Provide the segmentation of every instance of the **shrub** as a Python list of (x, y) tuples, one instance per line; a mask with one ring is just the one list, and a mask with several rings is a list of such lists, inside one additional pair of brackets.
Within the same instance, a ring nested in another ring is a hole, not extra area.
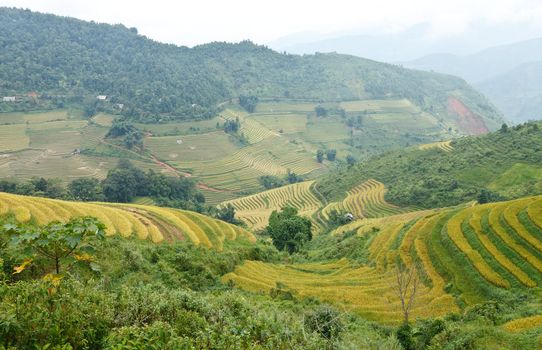
[(333, 307), (326, 305), (321, 305), (312, 312), (305, 315), (304, 324), (305, 328), (309, 331), (318, 333), (321, 336), (327, 339), (333, 339), (338, 338), (340, 334), (343, 330), (343, 326), (340, 313)]

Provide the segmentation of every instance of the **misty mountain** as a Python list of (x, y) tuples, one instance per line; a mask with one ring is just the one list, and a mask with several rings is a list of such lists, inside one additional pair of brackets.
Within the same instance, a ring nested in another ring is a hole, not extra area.
[(448, 54), (438, 54), (430, 55), (411, 61), (403, 63), (407, 67), (424, 70), (431, 70), (444, 73), (457, 75), (472, 83), (479, 83), (505, 73), (525, 63), (538, 61), (542, 61), (542, 38), (538, 38), (507, 45), (503, 45), (486, 49), (471, 55), (464, 56), (460, 56)]
[(510, 116), (514, 121), (519, 122), (531, 120), (542, 119), (542, 61), (522, 64), (509, 71), (475, 85), (488, 96), (506, 116)]
[(298, 54), (311, 54), (317, 52), (335, 52), (363, 57), (386, 62), (401, 62), (414, 60), (424, 56), (442, 53), (460, 56), (469, 55), (479, 51), (484, 48), (521, 41), (533, 37), (531, 29), (522, 24), (494, 25), (480, 22), (472, 24), (465, 32), (457, 33), (452, 36), (443, 36), (435, 35), (435, 30), (430, 23), (419, 24), (402, 31), (393, 33), (374, 33), (368, 34), (344, 33), (318, 34), (313, 32), (292, 34), (269, 43), (270, 47), (280, 51)]
[(505, 115), (510, 120), (516, 122), (542, 118), (542, 37), (517, 43), (489, 48), (474, 54), (465, 56), (447, 55), (431, 55), (412, 61), (403, 64), (407, 67), (456, 75), (467, 80), (490, 98), (493, 102)]

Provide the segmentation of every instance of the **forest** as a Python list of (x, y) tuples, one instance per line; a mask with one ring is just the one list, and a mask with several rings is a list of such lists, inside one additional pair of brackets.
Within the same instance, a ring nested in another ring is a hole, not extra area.
[[(484, 97), (459, 78), (435, 73), (410, 70), (398, 66), (340, 54), (321, 54), (301, 56), (279, 53), (246, 40), (236, 44), (216, 42), (190, 48), (158, 43), (138, 34), (137, 29), (119, 25), (115, 26), (9, 8), (0, 8), (0, 31), (11, 35), (0, 37), (0, 88), (6, 96), (18, 96), (18, 102), (0, 103), (0, 111), (28, 110), (72, 106), (84, 107), (88, 116), (100, 111), (112, 111), (142, 122), (152, 123), (183, 119), (205, 119), (213, 117), (222, 102), (240, 99), (243, 105), (253, 106), (257, 100), (284, 98), (313, 101), (335, 101), (380, 98), (407, 98), (425, 110), (446, 112), (446, 102), (450, 93), (459, 94), (472, 110), (488, 118), (498, 118), (499, 114)], [(96, 97), (105, 95), (105, 101)]]

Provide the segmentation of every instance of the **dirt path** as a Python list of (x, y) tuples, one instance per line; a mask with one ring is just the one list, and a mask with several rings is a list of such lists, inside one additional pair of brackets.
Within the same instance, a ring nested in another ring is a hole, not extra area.
[(200, 189), (206, 190), (211, 192), (220, 193), (229, 193), (232, 191), (218, 189), (210, 187), (200, 182), (200, 183), (197, 184), (197, 187)]

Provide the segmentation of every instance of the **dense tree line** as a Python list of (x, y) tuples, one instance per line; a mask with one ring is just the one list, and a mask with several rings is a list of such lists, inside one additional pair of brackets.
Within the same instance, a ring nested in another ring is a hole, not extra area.
[(255, 111), (256, 106), (258, 102), (258, 97), (256, 96), (248, 96), (242, 95), (240, 96), (239, 97), (239, 103), (247, 112), (252, 113)]
[[(118, 112), (143, 122), (161, 122), (173, 119), (203, 119), (215, 116), (219, 103), (239, 97), (240, 102), (250, 113), (260, 98), (277, 98), (308, 99), (320, 101), (333, 101), (369, 98), (407, 98), (423, 108), (446, 113), (447, 98), (453, 92), (473, 111), (489, 118), (495, 118), (499, 115), (486, 99), (472, 89), (461, 79), (433, 73), (410, 70), (397, 66), (339, 54), (322, 54), (299, 56), (279, 53), (247, 41), (236, 44), (214, 43), (188, 48), (158, 43), (138, 34), (136, 29), (123, 26), (102, 24), (8, 8), (0, 8), (0, 32), (11, 34), (0, 37), (0, 88), (4, 94), (25, 96), (30, 92), (37, 92), (41, 97), (34, 101), (41, 108), (60, 107), (68, 104), (84, 106), (89, 115), (101, 109), (111, 109), (118, 105), (123, 106)], [(0, 103), (0, 110), (25, 109), (36, 107), (28, 101), (20, 104)], [(96, 100), (96, 95), (106, 95), (108, 100), (101, 102)]]
[(153, 198), (157, 205), (187, 209), (201, 212), (207, 209), (204, 206), (205, 201), (204, 197), (196, 187), (195, 183), (192, 179), (171, 177), (151, 170), (144, 172), (132, 165), (129, 161), (121, 159), (117, 167), (109, 171), (103, 182), (93, 178), (82, 178), (73, 180), (65, 188), (59, 179), (34, 178), (27, 182), (20, 182), (9, 180), (0, 180), (0, 192), (6, 192), (25, 195), (40, 196), (61, 199), (87, 201), (104, 201), (125, 203), (130, 202), (137, 196), (144, 196)]
[(113, 123), (108, 132), (105, 136), (111, 138), (121, 138), (122, 145), (129, 149), (136, 149), (142, 151), (144, 147), (144, 133), (136, 128), (133, 124), (125, 120), (121, 120), (115, 119)]
[(304, 178), (289, 170), (285, 177), (281, 178), (276, 176), (271, 175), (267, 175), (261, 176), (258, 179), (261, 185), (266, 189), (277, 188), (288, 184), (292, 184), (304, 181)]
[(223, 125), (223, 128), (224, 132), (229, 133), (236, 134), (239, 130), (241, 125), (238, 117), (234, 120), (226, 120)]

